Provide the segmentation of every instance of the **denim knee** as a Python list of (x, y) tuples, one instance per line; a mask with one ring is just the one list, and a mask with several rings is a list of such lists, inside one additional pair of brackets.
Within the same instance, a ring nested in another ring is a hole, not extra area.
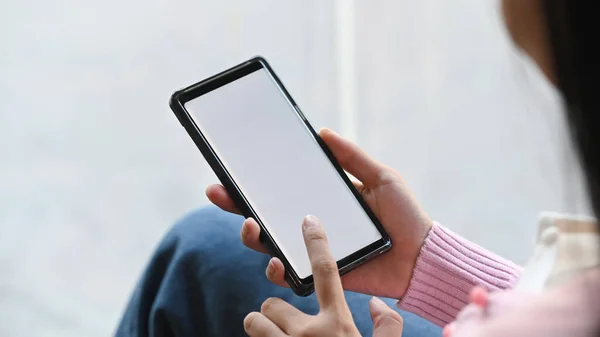
[(175, 243), (179, 250), (183, 250), (196, 252), (206, 250), (210, 250), (217, 244), (231, 244), (240, 242), (239, 234), (243, 221), (243, 217), (223, 211), (215, 206), (211, 205), (203, 207), (191, 212), (179, 220), (174, 225), (166, 235), (161, 244), (171, 245)]

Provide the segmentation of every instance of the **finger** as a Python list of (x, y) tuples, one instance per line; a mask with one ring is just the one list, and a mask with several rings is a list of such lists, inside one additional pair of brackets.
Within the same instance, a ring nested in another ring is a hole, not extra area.
[(280, 286), (285, 287), (289, 287), (289, 284), (285, 280), (285, 268), (282, 262), (278, 258), (274, 257), (269, 261), (266, 271), (266, 275), (269, 280), (273, 283)]
[(474, 304), (481, 308), (483, 308), (487, 307), (489, 300), (489, 295), (488, 291), (484, 288), (480, 286), (475, 286), (471, 291), (469, 295), (469, 301)]
[(257, 222), (252, 218), (246, 218), (243, 223), (240, 234), (241, 240), (243, 244), (249, 248), (264, 254), (268, 254), (267, 250), (259, 240), (260, 234), (261, 229)]
[(351, 181), (354, 186), (359, 193), (364, 196), (363, 194), (367, 189), (364, 184), (356, 179), (351, 179)]
[(315, 217), (309, 215), (303, 221), (302, 230), (313, 274), (316, 295), (321, 308), (326, 309), (332, 307), (337, 307), (345, 305), (345, 301), (337, 264), (330, 252), (325, 232), (323, 228)]
[(246, 316), (243, 322), (244, 328), (247, 334), (252, 337), (275, 337), (286, 336), (282, 330), (277, 327), (276, 325), (263, 315), (257, 312), (252, 312)]
[(373, 337), (396, 337), (402, 335), (403, 325), (403, 320), (401, 316), (377, 297), (373, 297), (369, 303), (369, 307), (372, 320), (374, 324)]
[(240, 210), (235, 205), (233, 201), (230, 197), (225, 188), (221, 185), (217, 184), (214, 184), (207, 187), (205, 193), (209, 200), (214, 204), (225, 211), (238, 214), (241, 214)]
[(452, 337), (453, 334), (456, 329), (455, 323), (453, 322), (445, 326), (442, 331), (442, 337)]
[(342, 168), (362, 182), (367, 188), (373, 188), (387, 182), (386, 179), (389, 179), (386, 173), (391, 171), (387, 167), (370, 156), (358, 146), (329, 129), (324, 128), (319, 131), (319, 135), (327, 145), (336, 159), (341, 164)]
[(279, 298), (269, 298), (261, 305), (261, 313), (276, 325), (284, 332), (291, 335), (295, 332), (294, 327), (304, 327), (310, 317), (300, 311), (286, 302)]

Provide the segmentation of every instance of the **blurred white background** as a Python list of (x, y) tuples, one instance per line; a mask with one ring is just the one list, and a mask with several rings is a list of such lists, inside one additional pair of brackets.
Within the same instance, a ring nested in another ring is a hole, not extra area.
[(532, 65), (514, 50), (503, 27), (498, 2), (473, 0), (375, 1), (178, 0), (30, 1), (4, 0), (0, 5), (0, 311), (0, 336), (106, 336), (112, 333), (138, 276), (162, 235), (179, 216), (206, 203), (204, 186), (217, 180), (166, 105), (172, 92), (258, 54), (267, 58), (314, 126), (328, 126), (354, 139), (370, 153), (401, 171), (430, 215), (461, 234), (522, 264), (530, 251), (538, 210), (580, 211), (584, 209), (577, 174), (566, 144), (557, 96)]

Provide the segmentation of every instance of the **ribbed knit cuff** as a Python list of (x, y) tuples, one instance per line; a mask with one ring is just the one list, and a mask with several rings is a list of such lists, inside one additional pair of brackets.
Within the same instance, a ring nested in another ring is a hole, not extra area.
[(477, 285), (485, 287), (490, 291), (510, 288), (515, 285), (522, 270), (515, 264), (492, 253), (462, 238), (456, 234), (434, 222), (434, 224), (423, 245), (415, 266), (409, 287), (404, 297), (396, 304), (400, 309), (412, 312), (438, 325), (443, 326), (454, 320), (460, 310), (467, 305), (470, 290)]

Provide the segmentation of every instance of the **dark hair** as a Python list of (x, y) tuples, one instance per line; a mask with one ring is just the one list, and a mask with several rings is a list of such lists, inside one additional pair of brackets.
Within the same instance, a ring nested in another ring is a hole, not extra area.
[(600, 91), (600, 49), (597, 45), (599, 40), (600, 24), (594, 1), (572, 0), (542, 0), (547, 22), (550, 43), (559, 87), (563, 95), (565, 106), (565, 111), (570, 127), (571, 135), (578, 152), (587, 185), (587, 190), (595, 216), (600, 217)]
[[(593, 7), (595, 1), (573, 0), (542, 0), (546, 18), (558, 84), (563, 96), (565, 104), (565, 111), (570, 126), (571, 136), (578, 153), (587, 184), (587, 190), (592, 208), (597, 218), (600, 218), (600, 95), (597, 91), (600, 86), (600, 50), (597, 45), (600, 24), (597, 14)], [(600, 318), (596, 323), (595, 335), (600, 337)]]

